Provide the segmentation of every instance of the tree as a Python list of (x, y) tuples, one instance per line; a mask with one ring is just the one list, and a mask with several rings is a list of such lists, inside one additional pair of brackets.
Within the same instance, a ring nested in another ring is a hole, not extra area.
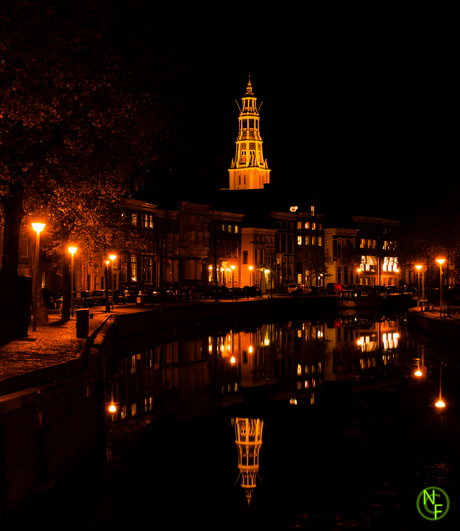
[(333, 262), (331, 257), (328, 252), (323, 252), (322, 246), (315, 248), (306, 255), (306, 259), (304, 263), (305, 270), (316, 279), (316, 285), (320, 285), (321, 277), (324, 283), (330, 275), (328, 272), (329, 267), (331, 266)]
[(0, 196), (4, 220), (3, 267), (1, 282), (0, 320), (4, 331), (15, 329), (16, 305), (19, 229), (26, 213), (44, 215), (61, 248), (63, 273), (68, 276), (67, 241), (72, 237), (99, 248), (112, 239), (111, 229), (120, 199), (140, 184), (143, 171), (155, 160), (154, 141), (163, 119), (152, 94), (135, 79), (129, 77), (120, 54), (115, 45), (118, 27), (111, 3), (103, 0), (40, 2), (32, 0), (10, 0), (2, 3), (0, 14), (1, 30), (0, 55)]

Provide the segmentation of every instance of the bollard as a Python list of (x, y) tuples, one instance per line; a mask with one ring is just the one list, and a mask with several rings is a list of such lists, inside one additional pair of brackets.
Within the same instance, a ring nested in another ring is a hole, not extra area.
[(87, 338), (89, 331), (89, 309), (77, 309), (76, 312), (77, 321), (76, 328), (76, 334), (77, 338)]

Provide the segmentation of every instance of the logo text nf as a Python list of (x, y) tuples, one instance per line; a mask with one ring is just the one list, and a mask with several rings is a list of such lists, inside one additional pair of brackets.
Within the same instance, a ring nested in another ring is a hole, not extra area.
[[(417, 508), (420, 515), (426, 519), (433, 521), (443, 518), (449, 509), (450, 503), (447, 493), (438, 487), (431, 487), (422, 490), (418, 496), (417, 501)], [(420, 504), (422, 496), (423, 494), (423, 505)], [(442, 501), (444, 503), (437, 503)]]

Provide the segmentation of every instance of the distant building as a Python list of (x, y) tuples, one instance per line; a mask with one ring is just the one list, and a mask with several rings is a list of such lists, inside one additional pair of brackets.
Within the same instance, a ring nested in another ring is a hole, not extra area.
[(250, 79), (249, 80), (245, 96), (242, 99), (242, 105), (239, 116), (239, 131), (236, 143), (236, 148), (235, 157), (232, 161), (229, 171), (229, 190), (244, 190), (263, 189), (265, 184), (270, 183), (270, 172), (267, 161), (263, 156), (263, 144), (260, 133), (260, 124), (259, 109), (257, 107), (257, 100), (252, 91), (252, 87)]
[(241, 241), (242, 253), (241, 276), (243, 286), (255, 286), (260, 288), (264, 294), (272, 287), (271, 282), (271, 275), (276, 262), (275, 241), (276, 229), (264, 228), (247, 227), (242, 229), (242, 236)]
[(325, 246), (325, 251), (332, 258), (332, 262), (328, 268), (328, 277), (327, 281), (330, 283), (338, 283), (344, 285), (348, 285), (359, 284), (359, 275), (357, 271), (361, 263), (361, 256), (357, 249), (358, 230), (347, 228), (328, 228), (324, 230)]
[(357, 249), (361, 256), (360, 268), (362, 271), (360, 274), (360, 283), (366, 285), (372, 286), (377, 285), (398, 285), (400, 278), (400, 271), (398, 255), (399, 226), (401, 222), (396, 220), (391, 220), (379, 218), (359, 216), (353, 216), (354, 225), (358, 232)]

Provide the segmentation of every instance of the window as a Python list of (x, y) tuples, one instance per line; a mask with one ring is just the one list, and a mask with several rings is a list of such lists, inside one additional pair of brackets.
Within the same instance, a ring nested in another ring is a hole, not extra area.
[(232, 225), (229, 224), (228, 227), (228, 232), (231, 233), (232, 231)]
[(297, 243), (298, 245), (302, 245), (302, 236), (297, 236)]
[(138, 214), (136, 212), (132, 212), (131, 215), (131, 222), (133, 226), (138, 226)]
[(305, 236), (305, 245), (310, 245), (310, 240), (309, 236)]
[(248, 251), (246, 250), (244, 251), (243, 252), (243, 264), (247, 264), (248, 262)]
[(239, 226), (237, 225), (234, 226), (234, 231), (235, 233), (239, 233)]
[(315, 206), (311, 206), (311, 215), (314, 216), (315, 214)]
[(135, 282), (137, 282), (137, 256), (135, 255), (131, 255), (131, 280)]
[(224, 224), (221, 225), (221, 230), (224, 231), (226, 230), (226, 225)]
[(310, 227), (310, 226), (309, 222), (305, 222), (305, 229), (309, 229)]
[(314, 222), (312, 222), (312, 230), (316, 230), (316, 223)]
[(316, 245), (316, 237), (314, 236), (312, 236), (312, 245)]
[(301, 229), (302, 227), (302, 223), (301, 221), (297, 221), (297, 229)]
[(318, 237), (318, 246), (322, 246), (322, 237)]

